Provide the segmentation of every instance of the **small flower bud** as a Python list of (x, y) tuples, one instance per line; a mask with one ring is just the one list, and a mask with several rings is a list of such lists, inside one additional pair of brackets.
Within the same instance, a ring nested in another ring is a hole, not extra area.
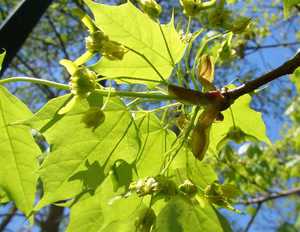
[(184, 10), (184, 14), (186, 14), (188, 16), (194, 16), (200, 12), (201, 8), (201, 0), (180, 0), (180, 3)]
[(102, 31), (98, 30), (94, 32), (87, 37), (85, 38), (86, 46), (87, 50), (88, 50), (93, 53), (98, 52), (100, 52), (103, 46), (103, 42), (104, 44), (107, 40), (108, 42), (108, 37), (104, 35), (104, 33)]
[(154, 18), (158, 18), (162, 10), (160, 5), (154, 0), (139, 0), (141, 7), (145, 13), (149, 15), (150, 17)]
[(72, 76), (71, 79), (71, 92), (75, 95), (83, 98), (86, 97), (87, 97), (87, 95), (95, 89), (96, 85), (96, 74), (92, 71), (88, 69), (85, 67), (79, 67)]
[(197, 192), (197, 187), (189, 180), (185, 180), (183, 184), (179, 185), (178, 190), (179, 188), (179, 192), (180, 191), (186, 195), (191, 196), (195, 195)]

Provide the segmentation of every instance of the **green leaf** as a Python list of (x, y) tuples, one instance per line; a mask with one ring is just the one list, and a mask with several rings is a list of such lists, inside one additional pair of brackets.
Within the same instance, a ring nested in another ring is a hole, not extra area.
[(68, 225), (67, 232), (77, 232), (86, 231), (93, 232), (115, 231), (130, 232), (135, 231), (135, 224), (136, 218), (140, 212), (141, 209), (145, 208), (140, 199), (136, 197), (122, 198), (113, 193), (113, 185), (109, 177), (107, 178), (96, 193), (92, 196), (87, 194), (79, 201), (71, 207), (70, 218), (70, 224)]
[(10, 201), (10, 200), (5, 192), (1, 187), (0, 190), (0, 204), (4, 204)]
[[(139, 155), (140, 158), (137, 161), (137, 171), (140, 177), (155, 176), (160, 173), (166, 155), (169, 150), (177, 146), (179, 142), (175, 142), (176, 136), (174, 132), (168, 129), (162, 124), (154, 113), (141, 114), (136, 120), (139, 129), (141, 141), (141, 151)], [(174, 174), (177, 177), (179, 185), (183, 179), (189, 179), (193, 181), (193, 183), (203, 188), (217, 179), (217, 175), (210, 165), (204, 163), (194, 158), (193, 154), (184, 146), (183, 146), (176, 156), (170, 167), (170, 172)]]
[(136, 123), (138, 126), (142, 145), (138, 160), (136, 165), (138, 174), (141, 177), (154, 176), (160, 173), (165, 156), (164, 155), (171, 147), (172, 143), (176, 140), (176, 135), (171, 131), (165, 128), (160, 122), (155, 113), (145, 113), (147, 114), (142, 114), (137, 118)]
[(291, 76), (291, 81), (293, 82), (296, 87), (298, 94), (300, 93), (300, 67), (298, 67)]
[(38, 165), (37, 156), (41, 153), (37, 145), (36, 145), (28, 127), (21, 125), (10, 125), (17, 121), (26, 119), (32, 116), (32, 114), (28, 108), (19, 100), (8, 92), (5, 88), (0, 86), (0, 139), (1, 137), (0, 146), (0, 161), (1, 165), (0, 174), (0, 186), (10, 200), (13, 200), (19, 209), (26, 214), (30, 212), (33, 206), (38, 175), (37, 174)]
[(51, 146), (51, 152), (42, 165), (40, 172), (41, 177), (44, 187), (44, 195), (36, 208), (38, 209), (50, 203), (65, 199), (71, 198), (82, 192), (89, 191), (94, 192), (110, 169), (112, 164), (117, 160), (122, 159), (131, 164), (136, 158), (139, 147), (139, 140), (135, 126), (130, 114), (122, 102), (117, 98), (110, 98), (106, 108), (102, 111), (105, 115), (105, 120), (96, 128), (87, 128), (82, 121), (83, 118), (90, 108), (88, 100), (84, 99), (76, 103), (75, 107), (70, 111), (64, 115), (60, 115), (56, 112), (68, 101), (69, 96), (63, 96), (47, 103), (32, 119), (27, 121), (26, 123), (41, 131)]
[(236, 100), (234, 104), (231, 106), (232, 114), (233, 112), (234, 124), (231, 113), (229, 109), (221, 113), (224, 115), (224, 121), (220, 122), (213, 123), (210, 136), (211, 140), (210, 148), (213, 153), (217, 150), (217, 145), (221, 140), (225, 138), (227, 134), (235, 124), (239, 128), (247, 135), (253, 136), (259, 140), (268, 144), (272, 144), (266, 134), (266, 127), (262, 118), (262, 114), (252, 109), (251, 109), (250, 105), (251, 99), (250, 95), (244, 95)]
[(213, 232), (217, 232), (230, 231), (228, 227), (223, 228), (224, 222), (224, 218), (220, 219), (219, 216), (212, 207), (208, 204), (203, 208), (198, 204), (194, 204), (187, 199), (178, 196), (170, 200), (157, 216), (156, 226), (153, 232), (183, 232), (194, 232), (196, 227), (198, 231)]
[(0, 72), (2, 68), (2, 65), (4, 58), (6, 54), (6, 53), (5, 49), (1, 54), (0, 52)]
[[(166, 79), (170, 76), (173, 69), (172, 61), (165, 43), (163, 35), (158, 24), (139, 10), (129, 1), (125, 4), (118, 6), (112, 6), (95, 3), (89, 0), (85, 0), (86, 4), (89, 6), (95, 17), (95, 23), (105, 34), (109, 36), (109, 39), (118, 42), (144, 56), (149, 60), (162, 76)], [(112, 61), (104, 57), (99, 62), (92, 67), (99, 74), (109, 77), (130, 77), (141, 78), (151, 80), (161, 81), (162, 80), (150, 64), (146, 62), (144, 58), (129, 50), (125, 55), (123, 59), (119, 61)], [(184, 54), (185, 44), (181, 41), (179, 36), (174, 27), (174, 20), (172, 19), (169, 24), (162, 25), (162, 32), (163, 30), (171, 54), (175, 64), (179, 62)], [(144, 83), (144, 81), (131, 79), (127, 83)]]
[(296, 232), (297, 230), (295, 226), (294, 225), (287, 222), (284, 222), (284, 224), (283, 222), (277, 230), (277, 232)]
[(289, 18), (290, 16), (291, 11), (294, 6), (298, 4), (300, 4), (300, 1), (298, 0), (283, 0), (284, 16), (285, 19)]
[(190, 179), (193, 183), (199, 187), (204, 189), (206, 186), (215, 181), (218, 180), (216, 173), (210, 164), (205, 163), (200, 161), (193, 156), (192, 152), (186, 149), (185, 151), (186, 151), (184, 155), (179, 155), (175, 158), (174, 163), (172, 167), (174, 170), (174, 175), (176, 175), (177, 179), (182, 182), (184, 178), (185, 179)]

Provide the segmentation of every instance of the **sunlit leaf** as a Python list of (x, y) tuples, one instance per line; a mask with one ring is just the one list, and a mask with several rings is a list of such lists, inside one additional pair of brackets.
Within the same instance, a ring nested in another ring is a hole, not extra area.
[(134, 123), (131, 116), (122, 102), (117, 98), (113, 98), (109, 99), (107, 106), (103, 111), (105, 117), (104, 121), (95, 128), (89, 128), (82, 120), (90, 108), (88, 100), (84, 99), (78, 103), (71, 111), (64, 115), (60, 115), (56, 112), (65, 104), (70, 96), (64, 96), (51, 101), (34, 116), (32, 120), (27, 121), (28, 124), (41, 131), (51, 145), (51, 152), (42, 165), (40, 172), (41, 177), (44, 187), (44, 195), (37, 208), (43, 207), (47, 204), (64, 199), (71, 198), (84, 191), (95, 191), (98, 186), (102, 183), (104, 177), (108, 172), (112, 164), (117, 160), (122, 159), (130, 163), (135, 160), (139, 147), (139, 141)]
[[(137, 118), (136, 122), (139, 128), (141, 140), (141, 149), (137, 163), (137, 171), (140, 176), (143, 177), (156, 175), (160, 173), (165, 158), (164, 154), (171, 149), (172, 144), (176, 138), (175, 134), (171, 131), (163, 127), (156, 115), (153, 113), (148, 113), (146, 114), (142, 114)], [(181, 153), (177, 155), (182, 155)]]
[(70, 223), (67, 229), (68, 232), (76, 232), (87, 231), (91, 232), (104, 231), (115, 231), (130, 232), (135, 231), (135, 222), (138, 215), (141, 209), (145, 208), (140, 199), (136, 197), (122, 198), (117, 196), (113, 191), (113, 185), (108, 177), (103, 183), (100, 189), (94, 195), (90, 195), (86, 194), (82, 199), (71, 207)]
[(300, 67), (298, 67), (291, 76), (291, 79), (294, 84), (295, 85), (298, 92), (299, 94), (300, 92)]
[(234, 125), (234, 124), (246, 134), (250, 136), (253, 136), (259, 140), (267, 144), (271, 144), (270, 140), (266, 134), (266, 127), (262, 117), (261, 113), (254, 110), (250, 108), (251, 97), (248, 95), (244, 95), (237, 100), (231, 107), (233, 115), (233, 119), (229, 108), (226, 111), (222, 112), (224, 116), (224, 121), (220, 122), (213, 123), (211, 131), (211, 142), (210, 147), (211, 151), (216, 151), (217, 144), (226, 137), (228, 133)]
[(38, 163), (37, 156), (41, 153), (38, 147), (35, 143), (30, 132), (30, 128), (22, 125), (10, 125), (20, 120), (23, 120), (32, 116), (32, 114), (26, 106), (19, 100), (8, 92), (5, 88), (0, 86), (0, 161), (1, 165), (0, 174), (0, 187), (9, 199), (15, 202), (16, 206), (22, 211), (27, 214), (29, 213), (33, 206), (35, 195), (37, 180), (38, 176), (37, 175)]
[[(95, 23), (103, 32), (109, 36), (109, 39), (120, 43), (129, 48), (123, 59), (119, 61), (112, 61), (104, 57), (92, 68), (99, 74), (110, 77), (130, 77), (143, 78), (149, 80), (162, 81), (157, 73), (146, 60), (150, 61), (160, 74), (166, 79), (170, 76), (173, 68), (172, 59), (175, 63), (179, 62), (183, 55), (185, 47), (174, 27), (174, 23), (173, 18), (168, 25), (162, 25), (162, 30), (164, 33), (172, 58), (171, 59), (162, 34), (159, 25), (139, 10), (129, 1), (125, 4), (118, 6), (112, 6), (94, 3), (89, 0), (85, 1), (92, 11), (95, 18)], [(144, 83), (142, 80), (125, 80), (131, 83)], [(147, 58), (141, 57), (141, 55)]]
[(207, 205), (203, 208), (199, 204), (194, 204), (187, 199), (178, 196), (169, 201), (165, 207), (160, 212), (157, 217), (156, 226), (154, 230), (156, 232), (167, 232), (180, 231), (191, 232), (198, 231), (215, 232), (232, 231), (227, 227), (229, 226), (225, 227), (225, 223), (219, 217), (219, 216), (211, 206)]

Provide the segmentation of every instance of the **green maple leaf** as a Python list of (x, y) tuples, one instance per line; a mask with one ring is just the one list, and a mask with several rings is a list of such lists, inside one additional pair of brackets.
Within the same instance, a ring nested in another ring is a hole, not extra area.
[(128, 198), (122, 198), (112, 191), (113, 185), (110, 178), (106, 178), (101, 189), (100, 187), (94, 195), (85, 194), (78, 202), (71, 207), (70, 218), (70, 223), (67, 228), (67, 232), (76, 232), (87, 231), (92, 232), (103, 231), (117, 231), (128, 232), (135, 231), (135, 219), (140, 209), (145, 208), (145, 206), (139, 198), (131, 196)]
[(82, 120), (84, 116), (89, 110), (90, 106), (87, 100), (82, 100), (76, 103), (75, 107), (64, 115), (59, 115), (58, 112), (66, 103), (70, 96), (64, 96), (50, 101), (30, 120), (25, 123), (41, 131), (51, 146), (51, 152), (42, 165), (40, 170), (40, 174), (44, 187), (44, 196), (38, 204), (36, 209), (57, 201), (71, 198), (85, 191), (90, 191), (94, 192), (98, 186), (100, 186), (103, 180), (116, 160), (122, 159), (130, 163), (135, 160), (139, 147), (139, 140), (135, 126), (130, 114), (120, 99), (116, 98), (110, 98), (108, 102), (107, 107), (103, 110), (105, 117), (104, 121), (96, 128), (88, 128)]
[[(252, 136), (256, 138), (260, 141), (264, 142), (267, 144), (271, 144), (270, 140), (266, 134), (266, 127), (262, 117), (261, 113), (254, 110), (250, 107), (251, 98), (250, 95), (245, 95), (236, 100), (236, 101), (231, 107), (233, 114), (233, 119), (229, 108), (221, 114), (225, 115), (224, 116), (224, 121), (220, 122), (213, 123), (210, 136), (211, 140), (210, 148), (214, 153), (217, 149), (217, 145), (221, 140), (225, 138), (234, 125), (240, 129), (247, 135)], [(234, 123), (232, 122), (234, 118)]]
[(18, 209), (27, 214), (30, 212), (33, 206), (38, 175), (37, 176), (38, 162), (37, 158), (41, 151), (34, 141), (30, 132), (30, 128), (23, 125), (12, 125), (17, 121), (32, 117), (32, 114), (28, 108), (19, 100), (8, 92), (5, 88), (0, 86), (0, 139), (1, 137), (0, 146), (0, 161), (1, 165), (0, 174), (0, 191), (5, 193), (6, 197), (4, 197), (14, 201)]
[[(137, 52), (128, 51), (122, 60), (112, 61), (104, 57), (96, 64), (92, 68), (99, 74), (109, 77), (125, 77), (142, 78), (148, 80), (161, 81), (160, 77), (150, 64), (143, 59), (138, 53), (146, 57), (163, 77), (165, 79), (169, 78), (174, 67), (173, 62), (176, 64), (180, 61), (184, 53), (185, 45), (180, 39), (179, 35), (174, 28), (174, 20), (172, 19), (169, 24), (161, 26), (163, 34), (161, 32), (159, 25), (146, 15), (139, 10), (129, 1), (125, 4), (118, 6), (112, 6), (95, 3), (89, 0), (84, 1), (90, 8), (94, 15), (95, 23), (105, 34), (109, 36), (109, 39), (117, 42)], [(129, 83), (148, 83), (141, 80), (135, 79), (125, 80)], [(170, 55), (164, 40), (163, 33), (169, 47)]]
[(186, 199), (180, 196), (176, 196), (166, 204), (166, 205), (157, 216), (155, 229), (152, 231), (157, 232), (166, 232), (179, 231), (192, 232), (196, 231), (217, 232), (227, 232), (231, 231), (230, 227), (220, 215), (208, 204), (202, 207), (198, 204), (193, 203)]

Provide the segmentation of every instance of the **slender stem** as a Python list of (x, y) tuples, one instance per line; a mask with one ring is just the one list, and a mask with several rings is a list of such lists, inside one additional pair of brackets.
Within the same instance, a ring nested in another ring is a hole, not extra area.
[(102, 89), (98, 89), (94, 91), (97, 91), (100, 95), (107, 96), (110, 94), (111, 97), (116, 96), (125, 97), (144, 98), (156, 100), (176, 100), (176, 97), (167, 95), (161, 93), (155, 92), (138, 92), (122, 91), (110, 90)]
[(182, 67), (181, 63), (178, 64), (177, 72), (175, 73), (177, 73), (179, 86), (183, 86), (184, 82), (185, 79), (184, 79)]
[(108, 80), (136, 80), (148, 82), (161, 83), (162, 85), (162, 81), (153, 80), (142, 78), (131, 77), (127, 77), (121, 76), (123, 77), (102, 77), (97, 79), (97, 81)]
[(53, 87), (57, 89), (68, 90), (70, 90), (70, 86), (69, 85), (55, 82), (43, 79), (41, 79), (30, 77), (11, 77), (6, 79), (0, 80), (0, 85), (2, 85), (6, 83), (17, 82), (29, 82), (37, 84), (45, 85), (51, 87)]
[(182, 104), (182, 103), (177, 102), (175, 103), (174, 103), (162, 106), (163, 107), (156, 108), (149, 110), (140, 110), (137, 112), (146, 112), (148, 113), (155, 112), (168, 109), (171, 107), (178, 106)]
[(104, 103), (102, 107), (101, 108), (102, 111), (105, 109), (110, 99), (111, 95), (112, 87), (111, 86), (111, 82), (110, 84), (109, 91)]
[(190, 30), (192, 18), (190, 15), (188, 18), (188, 22), (187, 27), (186, 34), (190, 33)]
[[(109, 90), (103, 89), (98, 89), (94, 91), (96, 91), (100, 94), (104, 96), (108, 96), (108, 95), (112, 96), (129, 97), (137, 97), (149, 99), (160, 100), (177, 100), (176, 96), (171, 96), (157, 92), (140, 92), (120, 91), (113, 90), (107, 89)], [(29, 82), (37, 84), (45, 85), (59, 89), (66, 90), (70, 90), (70, 86), (68, 85), (55, 82), (31, 77), (11, 77), (13, 78), (9, 78), (1, 80), (0, 81), (0, 85), (7, 83), (14, 82)]]
[(193, 36), (189, 42), (186, 52), (184, 59), (187, 72), (188, 73), (190, 74), (191, 73), (190, 64), (190, 57), (191, 51), (193, 44), (193, 43), (204, 30), (205, 29), (201, 29), (199, 30), (193, 34)]
[(229, 107), (232, 120), (233, 126), (235, 129), (236, 127), (236, 125), (233, 112), (231, 105), (230, 107)]
[(76, 59), (74, 62), (77, 66), (79, 66), (85, 63), (94, 56), (94, 53), (90, 52), (91, 51), (86, 51), (86, 52)]
[(183, 135), (182, 140), (179, 146), (176, 150), (175, 152), (169, 160), (164, 168), (161, 172), (162, 176), (166, 172), (176, 157), (178, 153), (181, 149), (185, 143), (186, 143), (190, 133), (194, 126), (195, 121), (198, 113), (201, 107), (197, 106), (194, 112), (190, 123), (188, 127), (185, 132), (184, 137)]

